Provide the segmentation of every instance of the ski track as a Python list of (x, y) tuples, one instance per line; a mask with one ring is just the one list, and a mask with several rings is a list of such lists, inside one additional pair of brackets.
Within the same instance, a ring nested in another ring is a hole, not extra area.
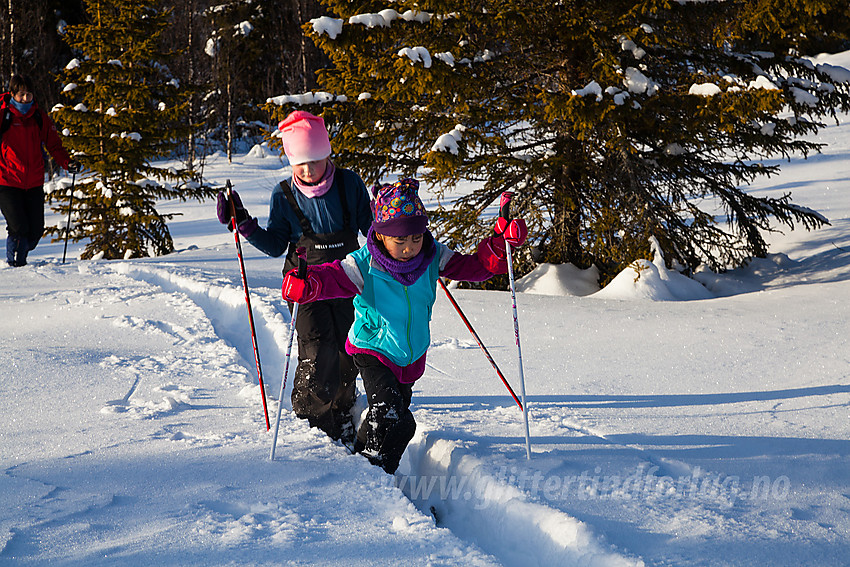
[[(259, 385), (244, 290), (219, 279), (212, 281), (202, 281), (200, 277), (211, 278), (197, 274), (179, 274), (168, 269), (151, 267), (135, 264), (119, 264), (112, 267), (116, 272), (158, 287), (167, 292), (184, 294), (202, 309), (212, 324), (216, 335), (235, 348), (241, 356), (243, 365), (253, 376), (253, 383)], [(289, 330), (289, 313), (282, 301), (277, 306), (273, 304), (268, 289), (251, 289), (251, 303), (263, 380), (267, 397), (275, 398), (279, 395), (281, 377), (280, 372), (284, 367), (285, 353)], [(283, 398), (285, 407), (290, 410), (291, 375)], [(294, 366), (290, 364), (290, 376), (294, 371)]]
[(460, 538), (475, 544), (507, 566), (531, 566), (576, 565), (595, 567), (636, 566), (644, 564), (641, 560), (622, 556), (607, 548), (586, 524), (557, 509), (532, 501), (520, 490), (490, 473), (490, 466), (467, 452), (458, 440), (446, 439), (438, 432), (418, 433), (407, 449), (407, 473), (397, 474), (396, 483), (410, 500), (422, 511), (433, 510), (438, 524), (451, 530)]
[[(611, 549), (584, 523), (557, 509), (532, 501), (520, 490), (489, 472), (488, 466), (464, 449), (460, 440), (447, 438), (442, 432), (424, 430), (420, 426), (392, 483), (427, 517), (435, 509), (437, 524), (496, 558), (504, 566), (546, 566), (550, 565), (604, 567), (637, 566), (644, 564), (641, 560), (621, 555)], [(117, 273), (158, 287), (168, 293), (184, 294), (203, 310), (219, 337), (237, 349), (244, 365), (256, 377), (253, 349), (247, 319), (244, 290), (205, 274), (176, 273), (169, 268), (122, 263), (109, 266)], [(275, 396), (281, 383), (278, 373), (284, 366), (289, 327), (288, 312), (282, 302), (273, 302), (271, 291), (255, 288), (251, 293), (251, 302), (267, 394)], [(160, 321), (149, 325), (178, 339), (186, 339), (186, 331)], [(123, 400), (111, 402), (110, 411), (119, 411), (133, 393), (136, 382)], [(288, 393), (292, 387), (290, 378), (284, 398), (284, 407), (291, 409)], [(585, 428), (577, 426), (574, 431), (599, 437)], [(365, 402), (360, 398), (356, 409), (365, 410)], [(221, 512), (213, 502), (210, 506), (211, 512)], [(293, 537), (288, 529), (282, 529), (286, 538)], [(464, 343), (463, 348), (474, 348), (472, 344)], [(450, 376), (433, 366), (434, 371)], [(126, 324), (140, 324), (129, 319)]]

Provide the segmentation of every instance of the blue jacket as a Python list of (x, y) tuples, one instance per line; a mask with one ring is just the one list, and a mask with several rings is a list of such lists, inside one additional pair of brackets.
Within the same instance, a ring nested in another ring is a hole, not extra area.
[[(299, 206), (317, 234), (338, 232), (344, 229), (341, 203), (338, 192), (338, 175), (345, 175), (344, 183), (352, 228), (356, 232), (360, 232), (365, 236), (368, 232), (372, 219), (369, 195), (361, 178), (351, 170), (337, 168), (334, 183), (330, 190), (320, 197), (310, 198), (301, 193), (297, 188), (293, 188), (293, 193)], [(271, 196), (268, 222), (266, 228), (259, 227), (248, 239), (251, 244), (267, 255), (278, 257), (287, 252), (289, 244), (298, 241), (302, 234), (301, 226), (284, 193), (280, 186), (276, 185)], [(291, 184), (291, 179), (283, 182)]]
[(354, 347), (372, 350), (382, 354), (399, 367), (409, 366), (425, 354), (430, 344), (430, 324), (433, 306), (436, 299), (436, 287), (441, 262), (450, 252), (444, 245), (437, 243), (438, 251), (425, 273), (411, 286), (404, 286), (373, 262), (367, 245), (349, 255), (356, 263), (363, 280), (363, 291), (354, 297), (355, 321), (349, 332), (348, 339)]

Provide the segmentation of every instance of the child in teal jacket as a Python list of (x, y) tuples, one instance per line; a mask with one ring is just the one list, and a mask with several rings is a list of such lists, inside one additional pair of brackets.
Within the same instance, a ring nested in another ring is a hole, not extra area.
[(369, 406), (368, 415), (359, 428), (354, 449), (391, 474), (396, 470), (404, 450), (415, 432), (416, 424), (409, 409), (413, 383), (424, 373), (427, 348), (430, 343), (430, 322), (439, 276), (462, 281), (484, 281), (496, 274), (507, 273), (505, 241), (516, 247), (524, 242), (527, 231), (523, 219), (497, 222), (497, 235), (483, 240), (474, 254), (460, 254), (435, 241), (427, 227), (427, 214), (418, 195), (418, 180), (404, 179), (396, 183), (373, 188), (374, 199), (372, 203), (374, 218), (365, 245), (342, 260), (309, 267), (305, 279), (298, 278), (295, 270), (288, 272), (283, 283), (283, 295), (287, 300), (302, 303), (331, 298), (354, 297), (355, 321), (348, 334), (345, 350), (352, 355), (362, 378)]

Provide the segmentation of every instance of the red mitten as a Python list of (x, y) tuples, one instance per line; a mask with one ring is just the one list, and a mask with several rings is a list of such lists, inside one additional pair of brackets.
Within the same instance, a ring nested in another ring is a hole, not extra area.
[(288, 272), (283, 280), (282, 289), (283, 298), (289, 301), (297, 303), (309, 303), (318, 299), (322, 288), (320, 280), (312, 273), (308, 269), (306, 278), (303, 279), (298, 277), (296, 268)]
[(495, 231), (497, 234), (502, 235), (509, 244), (513, 247), (521, 246), (527, 238), (528, 230), (524, 219), (514, 219), (509, 221), (503, 217), (499, 217), (496, 222)]
[(477, 256), (480, 263), (490, 272), (494, 274), (502, 274), (507, 273), (508, 269), (507, 262), (507, 257), (504, 238), (500, 236), (486, 238), (480, 242), (477, 251)]

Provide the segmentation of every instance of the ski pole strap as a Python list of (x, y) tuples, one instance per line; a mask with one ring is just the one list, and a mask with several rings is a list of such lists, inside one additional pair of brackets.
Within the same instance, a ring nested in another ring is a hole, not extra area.
[(296, 251), (298, 258), (298, 266), (297, 277), (300, 279), (306, 279), (307, 275), (307, 262), (305, 257), (306, 249), (305, 247), (299, 247)]
[[(510, 218), (510, 204), (513, 194), (512, 192), (508, 192), (506, 191), (501, 194), (499, 208), (499, 218), (504, 220), (501, 224), (498, 220), (494, 228), (494, 234), (497, 236), (503, 236), (505, 230), (508, 225)], [(501, 233), (500, 230), (500, 223), (501, 225)]]

